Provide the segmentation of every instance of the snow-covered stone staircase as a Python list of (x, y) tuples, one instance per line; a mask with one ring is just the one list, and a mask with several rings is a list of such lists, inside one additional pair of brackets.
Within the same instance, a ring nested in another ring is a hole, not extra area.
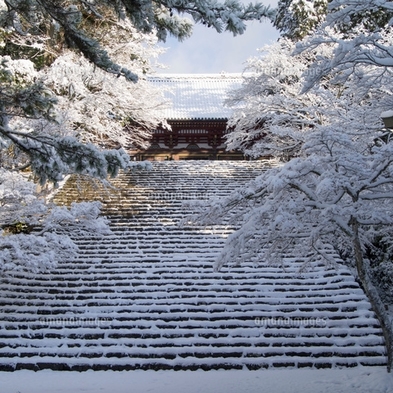
[(121, 175), (112, 182), (116, 189), (111, 190), (80, 188), (70, 181), (56, 196), (57, 202), (67, 204), (74, 200), (99, 199), (104, 203), (103, 213), (110, 219), (113, 234), (105, 237), (77, 239), (80, 249), (78, 258), (61, 264), (55, 271), (38, 275), (18, 273), (1, 278), (0, 286), (0, 370), (31, 369), (81, 370), (186, 369), (256, 369), (272, 367), (304, 367), (327, 368), (340, 366), (381, 365), (386, 363), (383, 335), (367, 299), (348, 269), (344, 266), (328, 269), (318, 261), (303, 270), (303, 260), (287, 257), (284, 267), (249, 264), (214, 272), (212, 267), (215, 257), (223, 246), (226, 237), (233, 229), (225, 226), (199, 227), (180, 227), (177, 223), (191, 211), (182, 202), (191, 199), (205, 199), (213, 195), (223, 196), (264, 170), (268, 164), (264, 162), (227, 162), (186, 161), (154, 163), (152, 171), (137, 171)]

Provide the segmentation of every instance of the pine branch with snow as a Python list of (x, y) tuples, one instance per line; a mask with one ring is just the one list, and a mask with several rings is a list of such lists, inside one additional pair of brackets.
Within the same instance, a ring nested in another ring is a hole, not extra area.
[(334, 83), (342, 83), (352, 75), (361, 73), (364, 67), (375, 67), (378, 71), (380, 76), (392, 72), (393, 62), (393, 36), (391, 30), (391, 23), (393, 16), (393, 3), (388, 1), (377, 1), (355, 0), (345, 4), (340, 1), (333, 1), (329, 6), (329, 11), (326, 21), (319, 31), (309, 37), (303, 42), (299, 43), (295, 53), (307, 52), (308, 53), (315, 52), (317, 48), (329, 46), (333, 50), (332, 55), (328, 56), (322, 53), (315, 61), (311, 68), (313, 72), (307, 75), (304, 91), (307, 91), (317, 84), (326, 76), (335, 77)]
[(306, 36), (311, 34), (326, 18), (328, 1), (324, 0), (280, 0), (278, 4), (276, 17), (274, 21), (274, 26), (280, 31), (283, 36), (295, 41), (300, 40)]

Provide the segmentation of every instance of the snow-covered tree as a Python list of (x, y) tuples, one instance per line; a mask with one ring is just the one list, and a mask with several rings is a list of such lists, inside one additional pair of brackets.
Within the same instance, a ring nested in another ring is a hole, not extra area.
[(280, 0), (278, 4), (276, 17), (274, 21), (274, 25), (281, 33), (285, 37), (295, 40), (300, 40), (314, 31), (325, 18), (327, 10), (328, 0)]
[(379, 70), (379, 75), (374, 71), (373, 77), (377, 80), (393, 67), (393, 35), (391, 29), (391, 25), (393, 21), (393, 1), (379, 1), (357, 0), (346, 2), (337, 0), (329, 3), (329, 11), (325, 23), (318, 31), (299, 44), (296, 53), (305, 52), (314, 52), (319, 46), (330, 46), (333, 50), (331, 56), (320, 55), (311, 67), (313, 71), (308, 75), (304, 90), (308, 89), (318, 83), (326, 76), (335, 76), (335, 83), (342, 83), (353, 74), (362, 72), (362, 66), (377, 66)]
[[(1, 98), (0, 103), (0, 143), (3, 148), (12, 148), (15, 155), (22, 159), (25, 159), (24, 166), (28, 165), (42, 185), (47, 181), (57, 182), (62, 179), (65, 173), (83, 173), (105, 179), (108, 175), (114, 176), (120, 168), (126, 168), (129, 162), (128, 156), (121, 150), (112, 150), (102, 151), (92, 144), (84, 144), (75, 137), (60, 130), (56, 123), (56, 112), (54, 106), (56, 102), (56, 98), (42, 80), (37, 82), (37, 74), (31, 62), (27, 60), (13, 60), (4, 56), (0, 68), (0, 77), (2, 81), (0, 89)], [(55, 126), (48, 125), (51, 120)], [(17, 169), (15, 166), (8, 169)]]
[(0, 199), (2, 228), (0, 234), (0, 272), (5, 272), (21, 270), (26, 270), (37, 272), (52, 268), (61, 260), (74, 257), (77, 252), (77, 247), (69, 235), (81, 235), (98, 236), (110, 233), (107, 221), (104, 217), (99, 217), (100, 207), (99, 202), (89, 203), (73, 203), (70, 209), (59, 207), (46, 203), (44, 194), (38, 195), (35, 184), (27, 179), (25, 175), (10, 171), (0, 169)]
[[(299, 74), (295, 84), (281, 84), (280, 79), (266, 74), (266, 69), (261, 66), (260, 73), (246, 78), (243, 87), (233, 93), (238, 99), (232, 103), (238, 105), (230, 122), (235, 127), (229, 136), (230, 148), (239, 148), (255, 157), (262, 153), (277, 157), (281, 149), (286, 149), (289, 141), (297, 146), (296, 155), (289, 162), (264, 174), (244, 190), (216, 206), (217, 214), (209, 217), (219, 216), (227, 208), (243, 205), (250, 213), (245, 225), (233, 238), (217, 266), (231, 259), (227, 256), (232, 253), (249, 258), (249, 252), (263, 253), (263, 260), (276, 260), (282, 247), (292, 245), (289, 240), (303, 238), (308, 242), (310, 255), (318, 252), (318, 245), (333, 245), (344, 253), (348, 253), (353, 247), (352, 241), (353, 229), (349, 223), (357, 217), (361, 226), (360, 240), (363, 246), (371, 244), (376, 236), (382, 236), (393, 223), (391, 209), (393, 202), (390, 153), (392, 149), (379, 114), (393, 103), (391, 94), (384, 86), (392, 84), (393, 78), (388, 73), (372, 90), (361, 84), (363, 74), (341, 86), (317, 87), (306, 94), (300, 95), (302, 70), (298, 65), (308, 66), (304, 58), (291, 56), (290, 51), (276, 50), (281, 46), (275, 43), (273, 49), (259, 64), (272, 65), (270, 57), (289, 70), (289, 81), (299, 68)], [(306, 249), (302, 243), (298, 251), (303, 253)], [(239, 100), (243, 95), (244, 104)]]
[(369, 32), (375, 32), (388, 26), (393, 16), (392, 3), (389, 1), (371, 0), (351, 0), (347, 2), (340, 0), (334, 0), (329, 3), (328, 12), (326, 23), (335, 28), (336, 31), (340, 31), (349, 34), (360, 28)]
[(302, 74), (306, 73), (310, 64), (310, 56), (301, 55), (294, 57), (292, 53), (296, 45), (290, 40), (284, 38), (273, 44), (262, 49), (260, 56), (249, 59), (247, 65), (242, 86), (229, 94), (229, 98), (226, 103), (234, 109), (234, 113), (228, 124), (231, 131), (227, 136), (226, 144), (229, 150), (236, 149), (242, 150), (244, 154), (253, 158), (264, 156), (272, 156), (286, 160), (297, 153), (304, 142), (305, 135), (311, 129), (324, 122), (326, 115), (325, 110), (328, 102), (333, 98), (336, 92), (322, 87), (301, 95), (303, 84)]
[(370, 32), (374, 32), (384, 27), (388, 26), (389, 22), (393, 16), (393, 12), (391, 6), (388, 1), (373, 1), (365, 0), (343, 1), (339, 0), (335, 1), (319, 0), (280, 0), (278, 3), (277, 12), (274, 24), (284, 37), (290, 38), (295, 41), (301, 40), (315, 32), (327, 18), (327, 23), (333, 28), (335, 32), (341, 32), (347, 35), (355, 30), (360, 28)]
[(138, 83), (126, 83), (121, 79), (96, 68), (83, 57), (70, 51), (57, 58), (49, 68), (40, 72), (44, 79), (46, 84), (56, 96), (57, 101), (56, 106), (58, 124), (83, 141), (93, 143), (103, 147), (143, 148), (148, 147), (152, 131), (160, 124), (165, 126), (166, 120), (160, 114), (159, 108), (165, 104), (162, 92), (155, 88), (143, 77), (139, 78)]

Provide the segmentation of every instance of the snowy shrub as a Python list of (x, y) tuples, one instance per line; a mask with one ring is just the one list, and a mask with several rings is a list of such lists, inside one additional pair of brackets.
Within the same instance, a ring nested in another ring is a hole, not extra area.
[(37, 272), (54, 268), (61, 260), (70, 259), (76, 256), (78, 248), (72, 240), (72, 236), (98, 236), (110, 233), (108, 222), (104, 217), (100, 217), (100, 202), (73, 203), (70, 208), (60, 207), (46, 203), (44, 196), (37, 194), (35, 184), (27, 179), (25, 175), (0, 169), (0, 271), (28, 270), (33, 272)]

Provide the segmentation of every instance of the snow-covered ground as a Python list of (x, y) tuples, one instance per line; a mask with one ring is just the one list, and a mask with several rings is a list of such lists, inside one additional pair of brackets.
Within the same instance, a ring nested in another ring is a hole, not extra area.
[(172, 371), (155, 372), (151, 371), (136, 371), (126, 372), (106, 371), (98, 372), (90, 371), (81, 373), (73, 372), (39, 371), (19, 371), (11, 373), (0, 373), (0, 393), (7, 393), (148, 393), (265, 393), (368, 393), (388, 393), (393, 392), (393, 375), (387, 373), (385, 367), (361, 367), (350, 369), (316, 370), (307, 369), (299, 370), (293, 369), (253, 371), (182, 371), (178, 372)]

